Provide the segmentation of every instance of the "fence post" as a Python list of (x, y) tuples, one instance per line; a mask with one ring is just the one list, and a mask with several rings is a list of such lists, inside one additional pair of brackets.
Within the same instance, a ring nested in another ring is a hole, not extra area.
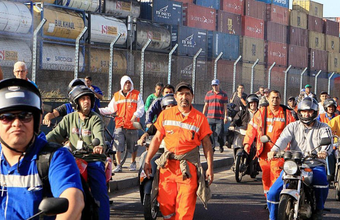
[(168, 68), (168, 82), (166, 83), (171, 84), (171, 77), (172, 61), (172, 54), (174, 53), (178, 46), (178, 44), (176, 44), (169, 53)]
[(112, 96), (112, 83), (113, 67), (113, 48), (115, 43), (117, 42), (121, 35), (121, 33), (118, 33), (117, 37), (110, 43), (110, 53), (109, 70), (109, 81), (108, 96), (108, 100), (111, 100)]
[(140, 81), (140, 91), (141, 97), (143, 97), (144, 77), (144, 65), (145, 51), (147, 47), (148, 47), (152, 40), (150, 39), (148, 39), (148, 40), (144, 46), (143, 47), (141, 51), (141, 64)]
[(217, 63), (219, 59), (220, 59), (223, 54), (223, 52), (221, 52), (216, 58), (214, 62), (214, 79), (218, 78), (217, 77)]
[(33, 40), (33, 46), (32, 63), (32, 80), (35, 84), (36, 80), (36, 72), (37, 54), (37, 36), (40, 30), (43, 26), (46, 23), (47, 19), (43, 18), (37, 27), (34, 31)]
[(300, 79), (300, 92), (302, 90), (303, 84), (303, 74), (306, 72), (307, 68), (307, 67), (301, 72)]
[[(193, 92), (195, 95), (195, 88), (196, 72), (196, 62), (197, 58), (202, 51), (202, 48), (200, 48), (193, 58), (193, 62), (192, 75), (192, 86)], [(194, 99), (192, 102), (194, 103)]]
[(74, 79), (78, 78), (79, 64), (79, 53), (80, 39), (85, 33), (87, 31), (87, 27), (84, 27), (84, 28), (81, 33), (80, 33), (76, 39), (75, 56), (75, 61), (74, 59), (75, 63), (74, 74)]
[(320, 69), (319, 71), (315, 77), (315, 93), (317, 96), (317, 88), (318, 82), (317, 84), (318, 77), (321, 73), (322, 72)]
[(254, 81), (254, 69), (257, 64), (258, 64), (259, 60), (260, 59), (257, 59), (252, 66), (251, 71), (251, 84), (250, 93), (252, 94), (253, 93)]
[(335, 73), (336, 72), (332, 72), (331, 76), (328, 78), (328, 95), (332, 95), (330, 93), (330, 85), (331, 79)]
[(241, 54), (235, 62), (234, 61), (233, 74), (233, 89), (232, 93), (236, 91), (236, 68), (237, 64), (242, 57)]
[(270, 67), (268, 73), (268, 89), (270, 89), (271, 85), (271, 72), (276, 63), (275, 61)]
[(287, 85), (288, 73), (291, 67), (291, 64), (285, 71), (284, 87), (284, 102), (285, 106), (287, 103), (286, 98), (287, 100)]

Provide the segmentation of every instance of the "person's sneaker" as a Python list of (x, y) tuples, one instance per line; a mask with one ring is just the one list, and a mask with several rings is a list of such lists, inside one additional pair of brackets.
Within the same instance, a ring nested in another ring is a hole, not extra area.
[(220, 153), (223, 153), (224, 149), (223, 146), (220, 146)]
[(136, 162), (132, 162), (129, 168), (130, 171), (136, 171)]
[(117, 165), (115, 169), (114, 168), (113, 173), (121, 172), (122, 170), (121, 165)]

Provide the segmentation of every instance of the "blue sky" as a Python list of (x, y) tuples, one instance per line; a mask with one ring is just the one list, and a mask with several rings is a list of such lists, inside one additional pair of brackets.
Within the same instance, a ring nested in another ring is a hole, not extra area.
[[(323, 6), (324, 11), (323, 13), (324, 17), (340, 17), (340, 0), (314, 0), (312, 1), (318, 2), (324, 5)], [(293, 0), (290, 0), (290, 5), (291, 5)], [(291, 6), (290, 7), (291, 9)]]

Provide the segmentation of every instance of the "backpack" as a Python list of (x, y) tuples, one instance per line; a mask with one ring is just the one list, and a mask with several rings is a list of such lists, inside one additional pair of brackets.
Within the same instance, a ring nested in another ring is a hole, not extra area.
[[(40, 150), (38, 157), (38, 159), (36, 160), (39, 176), (42, 181), (43, 187), (43, 196), (45, 197), (48, 195), (52, 195), (51, 189), (48, 177), (49, 168), (51, 160), (56, 150), (63, 146), (59, 145), (61, 144), (47, 142), (44, 147)], [(87, 220), (97, 220), (99, 219), (98, 212), (98, 208), (99, 206), (89, 189), (89, 187), (85, 180), (83, 179), (81, 175), (80, 175), (84, 192), (85, 206), (82, 212), (82, 218), (80, 219)]]

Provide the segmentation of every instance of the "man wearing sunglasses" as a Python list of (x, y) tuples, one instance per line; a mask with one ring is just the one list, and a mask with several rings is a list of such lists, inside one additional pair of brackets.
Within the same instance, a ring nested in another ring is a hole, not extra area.
[[(109, 219), (110, 211), (109, 198), (107, 192), (105, 172), (105, 165), (106, 157), (104, 154), (104, 125), (102, 119), (98, 114), (91, 110), (94, 106), (95, 98), (93, 91), (89, 89), (86, 85), (77, 85), (69, 93), (69, 97), (75, 110), (75, 112), (66, 115), (54, 129), (46, 136), (47, 140), (52, 142), (61, 143), (68, 139), (70, 143), (72, 151), (81, 150), (88, 148), (94, 153), (78, 153), (74, 156), (84, 159), (88, 164), (87, 168), (88, 178), (88, 183), (94, 198), (100, 203), (99, 210), (98, 208), (99, 219)], [(92, 146), (92, 139), (99, 138), (100, 144), (97, 146)]]
[(26, 80), (18, 79), (8, 79), (0, 82), (0, 158), (0, 219), (27, 219), (38, 212), (38, 206), (44, 196), (62, 197), (68, 199), (69, 203), (68, 211), (63, 214), (57, 215), (62, 219), (79, 219), (84, 205), (84, 200), (79, 172), (74, 159), (67, 149), (60, 147), (55, 150), (51, 158), (49, 166), (48, 177), (50, 187), (44, 184), (39, 175), (37, 163), (40, 153), (45, 147), (50, 145), (46, 141), (42, 136), (38, 136), (42, 114), (42, 104), (40, 92), (35, 86)]

